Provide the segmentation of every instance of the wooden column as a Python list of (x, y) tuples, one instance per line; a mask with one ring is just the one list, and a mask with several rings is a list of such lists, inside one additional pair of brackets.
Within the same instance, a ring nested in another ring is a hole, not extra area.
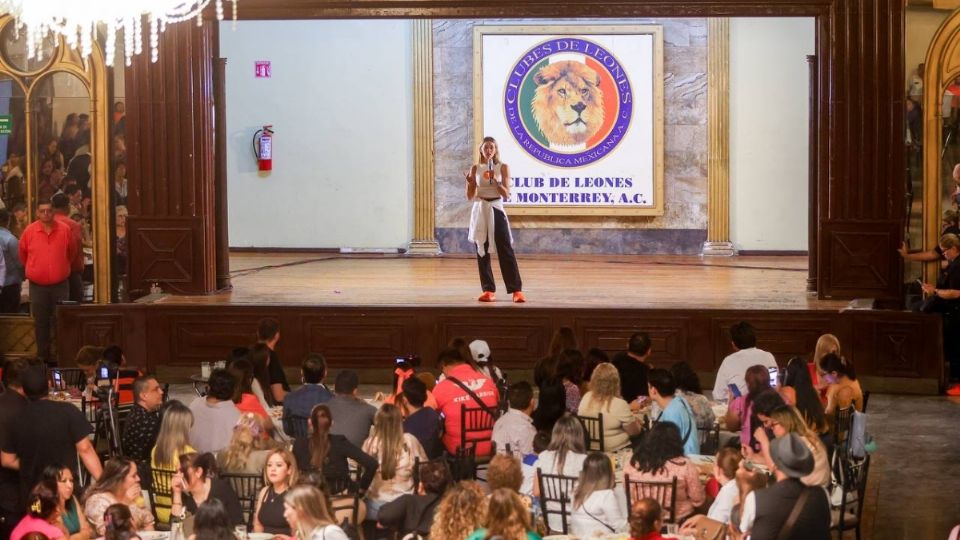
[(215, 187), (216, 225), (216, 286), (218, 290), (231, 288), (229, 249), (228, 206), (226, 160), (227, 153), (226, 144), (227, 139), (226, 122), (226, 101), (225, 74), (227, 59), (218, 57), (214, 64), (215, 110)]
[(818, 138), (818, 106), (819, 98), (817, 93), (819, 85), (817, 59), (816, 55), (808, 55), (807, 59), (809, 71), (809, 102), (808, 152), (808, 267), (807, 290), (813, 292), (817, 291), (817, 248), (819, 223), (818, 202), (818, 175), (817, 160)]
[(708, 207), (707, 240), (703, 245), (702, 254), (714, 256), (731, 256), (737, 254), (730, 239), (729, 196), (729, 43), (730, 25), (729, 18), (709, 18), (708, 23), (708, 61), (707, 65), (708, 85)]
[(167, 293), (200, 294), (214, 291), (216, 284), (216, 215), (214, 169), (214, 61), (217, 43), (217, 21), (207, 21), (200, 27), (193, 23), (171, 24), (161, 36), (159, 61), (153, 64), (148, 53), (135, 56), (125, 78), (127, 113), (126, 138), (130, 179), (128, 235), (130, 296), (135, 298), (146, 293), (151, 283), (158, 283)]
[(435, 196), (434, 192), (435, 174), (434, 160), (433, 75), (433, 54), (432, 21), (428, 19), (413, 20), (413, 38), (414, 156), (414, 225), (413, 238), (409, 244), (407, 255), (439, 255), (441, 252), (435, 236)]

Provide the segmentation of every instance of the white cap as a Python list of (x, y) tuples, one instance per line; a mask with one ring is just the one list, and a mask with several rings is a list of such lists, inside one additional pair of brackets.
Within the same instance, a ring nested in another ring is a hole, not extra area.
[(474, 340), (469, 344), (469, 348), (474, 361), (478, 363), (484, 363), (488, 362), (491, 352), (489, 346), (486, 341), (480, 340)]

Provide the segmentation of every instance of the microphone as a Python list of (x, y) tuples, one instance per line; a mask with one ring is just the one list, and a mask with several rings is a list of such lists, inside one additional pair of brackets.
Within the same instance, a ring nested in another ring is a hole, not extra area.
[(489, 183), (493, 184), (495, 179), (494, 168), (494, 163), (492, 159), (488, 159), (487, 163), (488, 167), (489, 177)]

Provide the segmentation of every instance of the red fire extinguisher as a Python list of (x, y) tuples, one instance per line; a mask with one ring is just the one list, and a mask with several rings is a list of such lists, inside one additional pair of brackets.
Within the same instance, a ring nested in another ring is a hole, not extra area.
[(255, 156), (258, 161), (258, 167), (259, 171), (272, 171), (272, 133), (273, 135), (272, 125), (264, 125), (262, 129), (256, 131), (253, 137), (253, 145)]

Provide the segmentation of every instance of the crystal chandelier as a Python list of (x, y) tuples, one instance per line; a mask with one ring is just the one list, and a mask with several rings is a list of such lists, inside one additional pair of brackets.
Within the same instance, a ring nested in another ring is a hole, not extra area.
[[(121, 33), (124, 41), (125, 64), (129, 67), (133, 56), (141, 53), (143, 48), (143, 26), (149, 26), (149, 42), (152, 62), (157, 62), (159, 55), (159, 34), (165, 30), (166, 25), (195, 19), (199, 27), (202, 23), (202, 12), (211, 2), (215, 2), (217, 20), (224, 20), (224, 0), (0, 0), (0, 13), (6, 12), (12, 15), (18, 32), (25, 32), (28, 57), (41, 59), (43, 52), (42, 42), (49, 34), (62, 35), (69, 47), (78, 49), (83, 56), (90, 56), (99, 25), (105, 28), (105, 55), (108, 62), (114, 57), (116, 41)], [(229, 0), (232, 4), (232, 17), (235, 22), (237, 14), (237, 0)]]

